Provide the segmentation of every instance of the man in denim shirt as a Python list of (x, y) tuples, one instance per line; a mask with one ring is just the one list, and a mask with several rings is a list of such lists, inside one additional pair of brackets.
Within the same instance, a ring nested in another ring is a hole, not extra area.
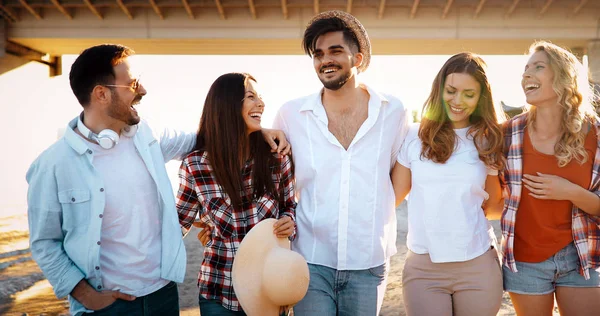
[[(131, 71), (129, 59), (134, 53), (131, 49), (118, 45), (100, 45), (84, 50), (74, 63), (69, 76), (71, 88), (83, 108), (83, 113), (69, 123), (64, 136), (39, 156), (33, 163), (27, 173), (29, 230), (32, 255), (53, 287), (58, 298), (68, 295), (72, 314), (92, 313), (99, 315), (179, 315), (179, 306), (176, 282), (182, 282), (185, 274), (186, 254), (175, 206), (173, 193), (165, 167), (166, 162), (183, 157), (191, 150), (195, 142), (195, 133), (186, 134), (169, 130), (156, 133), (141, 119), (135, 107), (147, 92)], [(285, 139), (282, 134), (270, 134), (265, 136), (273, 146), (272, 138)], [(288, 142), (282, 141), (278, 150), (282, 149)]]

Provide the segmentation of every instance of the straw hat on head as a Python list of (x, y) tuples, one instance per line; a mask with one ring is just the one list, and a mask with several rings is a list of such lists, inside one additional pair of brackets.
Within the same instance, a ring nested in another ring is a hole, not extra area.
[(290, 250), (290, 241), (286, 238), (278, 238), (273, 231), (273, 226), (276, 221), (275, 219), (265, 219), (253, 227), (243, 239), (234, 258), (232, 269), (232, 279), (234, 291), (243, 310), (249, 316), (277, 316), (281, 306), (291, 306), (300, 301), (306, 294), (309, 283), (309, 272), (307, 263), (301, 255)]
[(331, 11), (326, 11), (319, 14), (312, 18), (308, 24), (309, 26), (319, 20), (335, 18), (342, 20), (347, 26), (355, 35), (358, 41), (359, 45), (359, 52), (363, 54), (363, 59), (362, 64), (357, 68), (360, 73), (365, 72), (368, 67), (370, 62), (371, 56), (371, 46), (369, 38), (365, 28), (363, 26), (358, 19), (357, 19), (352, 15), (344, 11), (336, 10)]

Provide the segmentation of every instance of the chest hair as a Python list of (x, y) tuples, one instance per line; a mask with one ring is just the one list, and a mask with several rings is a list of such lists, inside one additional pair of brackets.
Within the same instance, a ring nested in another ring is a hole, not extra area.
[(368, 108), (366, 102), (365, 104), (361, 104), (354, 107), (348, 107), (341, 110), (326, 110), (328, 119), (328, 129), (336, 138), (343, 147), (347, 150), (355, 137), (358, 131), (368, 116)]

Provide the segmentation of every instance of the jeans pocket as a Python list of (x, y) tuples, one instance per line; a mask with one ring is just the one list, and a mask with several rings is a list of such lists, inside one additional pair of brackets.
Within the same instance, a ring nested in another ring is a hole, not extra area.
[(387, 270), (388, 270), (387, 266), (387, 262), (383, 264), (382, 265), (367, 269), (372, 276), (382, 279), (387, 275)]
[(104, 307), (98, 310), (93, 311), (93, 315), (112, 315), (117, 314), (116, 311), (113, 310), (118, 304), (120, 300), (118, 299), (116, 299), (116, 300), (107, 306)]

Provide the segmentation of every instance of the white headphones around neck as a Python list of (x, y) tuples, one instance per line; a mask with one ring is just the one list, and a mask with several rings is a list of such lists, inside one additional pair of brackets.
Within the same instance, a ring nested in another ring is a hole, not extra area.
[[(94, 141), (103, 148), (108, 150), (114, 147), (119, 141), (119, 134), (110, 129), (105, 129), (100, 132), (101, 133), (95, 134), (85, 126), (82, 120), (83, 116), (82, 112), (78, 119), (77, 126), (78, 129), (85, 137)], [(126, 126), (121, 130), (121, 134), (127, 137), (133, 137), (136, 133), (138, 128), (136, 124), (131, 126)]]

